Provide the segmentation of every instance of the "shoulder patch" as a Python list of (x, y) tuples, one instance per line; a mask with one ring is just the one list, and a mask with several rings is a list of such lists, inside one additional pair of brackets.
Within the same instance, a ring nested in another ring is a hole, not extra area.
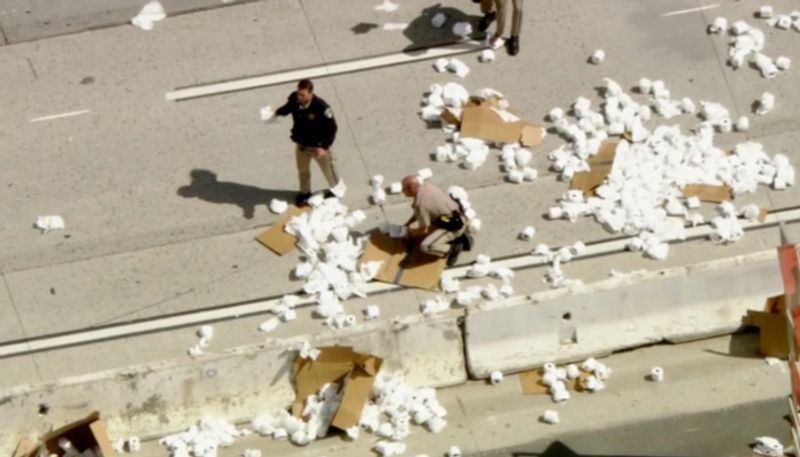
[(333, 113), (330, 107), (327, 107), (324, 112), (324, 114), (328, 119), (333, 118)]

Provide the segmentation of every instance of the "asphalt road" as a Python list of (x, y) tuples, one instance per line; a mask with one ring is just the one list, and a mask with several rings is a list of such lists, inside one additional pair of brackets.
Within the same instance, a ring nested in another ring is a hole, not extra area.
[(594, 457), (623, 455), (640, 457), (673, 456), (744, 456), (750, 454), (750, 447), (757, 436), (770, 436), (778, 438), (787, 448), (791, 439), (789, 425), (785, 418), (788, 406), (785, 399), (745, 404), (732, 408), (633, 424), (582, 433), (555, 434), (552, 438), (537, 441), (521, 446), (486, 453), (472, 454), (472, 457)]

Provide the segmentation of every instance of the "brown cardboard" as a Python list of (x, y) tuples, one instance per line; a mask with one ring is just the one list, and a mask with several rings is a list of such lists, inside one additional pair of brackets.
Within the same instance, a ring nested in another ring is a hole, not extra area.
[(708, 202), (719, 203), (732, 200), (731, 189), (726, 185), (689, 184), (682, 188), (682, 193), (684, 197), (688, 198), (696, 195), (701, 201)]
[(443, 121), (450, 124), (454, 124), (456, 127), (460, 127), (461, 120), (458, 116), (448, 109), (444, 109), (440, 116)]
[(785, 358), (788, 356), (787, 326), (785, 314), (785, 295), (779, 295), (766, 299), (763, 311), (748, 310), (746, 316), (742, 318), (743, 324), (753, 326), (759, 327), (760, 331), (759, 338), (759, 346), (760, 352), (763, 356)]
[(519, 373), (519, 378), (522, 389), (523, 395), (540, 394), (546, 394), (548, 391), (548, 387), (541, 382), (543, 373), (543, 369), (535, 369)]
[(383, 262), (374, 280), (388, 283), (429, 290), (438, 290), (438, 286), (441, 275), (446, 265), (446, 259), (428, 255), (422, 252), (415, 246), (407, 266), (401, 268), (400, 263), (406, 257), (408, 242), (403, 239), (392, 238), (379, 232), (373, 232), (359, 262), (379, 261)]
[[(542, 383), (543, 369), (535, 369), (519, 373), (520, 384), (521, 384), (523, 395), (538, 394), (546, 394), (550, 391), (546, 385)], [(579, 377), (565, 382), (567, 389), (577, 392), (584, 392), (583, 382), (592, 374), (581, 371)]]
[[(523, 121), (505, 122), (499, 114), (491, 108), (500, 108), (498, 100), (491, 98), (485, 101), (477, 100), (472, 100), (463, 108), (459, 130), (462, 136), (506, 143), (513, 143), (520, 142), (527, 147), (535, 146), (541, 143), (541, 128), (534, 124)], [(505, 111), (511, 112), (508, 106)]]
[(757, 219), (760, 223), (764, 223), (768, 214), (768, 211), (764, 208), (760, 208), (759, 214), (757, 218)]
[(618, 141), (607, 141), (602, 144), (596, 154), (588, 158), (587, 161), (590, 167), (590, 171), (575, 173), (570, 183), (569, 189), (579, 189), (583, 191), (585, 197), (590, 197), (594, 195), (594, 190), (603, 183), (612, 169)]
[(351, 347), (334, 346), (319, 348), (320, 352), (318, 357), (314, 360), (304, 359), (297, 355), (293, 363), (293, 370), (295, 381), (296, 398), (292, 405), (292, 414), (297, 417), (301, 415), (306, 398), (310, 395), (316, 394), (324, 384), (334, 382), (340, 383), (343, 390), (343, 397), (340, 405), (332, 420), (332, 426), (344, 430), (358, 424), (362, 410), (369, 397), (375, 377), (382, 364), (382, 359), (374, 356), (361, 354), (353, 351)]
[(262, 233), (255, 237), (258, 242), (278, 255), (281, 256), (294, 250), (297, 239), (293, 236), (285, 232), (284, 228), (287, 222), (293, 217), (301, 214), (310, 211), (310, 207), (304, 207), (300, 208), (296, 206), (291, 206), (282, 217)]
[(784, 314), (780, 313), (770, 313), (752, 310), (748, 310), (747, 315), (743, 320), (744, 325), (759, 326), (759, 350), (761, 354), (767, 357), (773, 357), (786, 358), (788, 354), (788, 346), (786, 325), (787, 325)]
[(47, 451), (48, 455), (54, 454), (59, 456), (63, 456), (63, 451), (58, 445), (59, 438), (64, 437), (68, 439), (79, 452), (95, 447), (99, 448), (101, 457), (114, 457), (116, 454), (113, 449), (105, 427), (99, 419), (99, 412), (94, 412), (85, 418), (66, 425), (56, 430), (47, 433), (41, 440), (42, 445)]
[(19, 443), (12, 457), (25, 457), (34, 454), (38, 447), (31, 441), (27, 438), (23, 438)]

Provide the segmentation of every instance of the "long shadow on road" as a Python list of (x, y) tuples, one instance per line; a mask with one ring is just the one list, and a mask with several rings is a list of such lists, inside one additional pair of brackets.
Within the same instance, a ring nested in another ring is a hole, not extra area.
[(252, 219), (257, 205), (268, 205), (273, 198), (288, 201), (292, 201), (297, 192), (288, 190), (265, 189), (249, 185), (223, 181), (218, 181), (217, 174), (209, 170), (201, 169), (194, 169), (190, 172), (191, 184), (179, 188), (176, 193), (185, 198), (196, 198), (210, 203), (223, 204), (232, 204), (241, 208), (245, 218)]

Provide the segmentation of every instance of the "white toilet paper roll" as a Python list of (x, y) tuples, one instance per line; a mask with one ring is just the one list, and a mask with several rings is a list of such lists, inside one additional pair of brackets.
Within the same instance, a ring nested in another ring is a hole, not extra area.
[(659, 367), (653, 367), (651, 370), (650, 375), (650, 379), (655, 382), (663, 382), (664, 378), (664, 373), (663, 368)]
[(550, 372), (555, 372), (556, 368), (556, 365), (553, 363), (545, 363), (543, 366), (545, 373)]
[(503, 373), (499, 371), (493, 371), (490, 376), (490, 380), (492, 384), (499, 384), (503, 379)]

